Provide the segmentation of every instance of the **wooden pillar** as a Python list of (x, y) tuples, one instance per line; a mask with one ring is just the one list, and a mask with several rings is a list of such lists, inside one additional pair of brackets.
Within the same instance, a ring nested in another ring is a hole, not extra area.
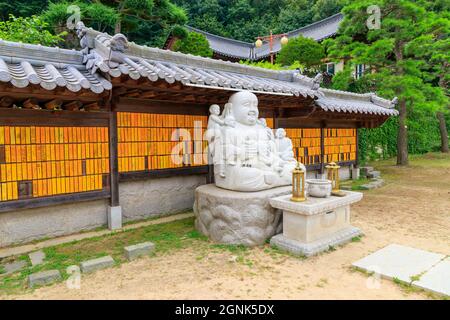
[(355, 162), (355, 166), (356, 168), (359, 167), (359, 158), (358, 160), (359, 156), (359, 130), (358, 128), (354, 129), (356, 130), (356, 151)]
[(110, 203), (111, 207), (116, 207), (120, 205), (119, 196), (119, 183), (118, 179), (119, 175), (118, 170), (118, 140), (117, 117), (117, 112), (113, 103), (111, 106), (109, 121), (109, 144), (110, 166), (110, 196), (111, 194)]
[(325, 122), (322, 121), (321, 123), (320, 140), (320, 174), (324, 174), (325, 172), (325, 140)]
[(110, 230), (114, 230), (122, 228), (122, 209), (120, 205), (119, 196), (119, 189), (118, 156), (118, 139), (117, 116), (117, 110), (115, 106), (115, 101), (112, 101), (109, 105), (109, 134), (110, 176), (110, 205), (108, 208), (108, 226)]

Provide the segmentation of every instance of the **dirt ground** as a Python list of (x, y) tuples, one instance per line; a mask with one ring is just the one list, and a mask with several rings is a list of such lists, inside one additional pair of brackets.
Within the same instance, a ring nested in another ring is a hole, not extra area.
[(449, 255), (450, 250), (450, 165), (440, 164), (433, 168), (427, 167), (429, 163), (425, 161), (413, 166), (399, 169), (386, 163), (380, 164), (383, 176), (387, 181), (387, 185), (381, 189), (364, 192), (364, 200), (353, 206), (353, 224), (363, 230), (366, 235), (358, 242), (353, 242), (315, 257), (301, 259), (282, 254), (274, 254), (265, 248), (255, 248), (248, 251), (243, 262), (232, 252), (227, 251), (209, 252), (188, 248), (159, 256), (145, 258), (110, 269), (82, 276), (81, 289), (68, 289), (65, 283), (39, 289), (29, 294), (9, 297), (15, 299), (430, 299), (430, 294), (417, 290), (406, 289), (388, 280), (378, 280), (351, 268), (351, 263), (391, 243), (395, 243)]

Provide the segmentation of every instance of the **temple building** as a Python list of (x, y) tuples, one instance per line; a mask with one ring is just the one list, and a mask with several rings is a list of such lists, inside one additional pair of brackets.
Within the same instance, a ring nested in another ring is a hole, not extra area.
[(358, 165), (357, 128), (375, 128), (397, 113), (394, 102), (380, 98), (373, 93), (357, 94), (320, 88), (321, 77), (308, 78), (295, 71), (275, 71), (137, 45), (130, 42), (121, 33), (113, 36), (90, 29), (81, 23), (76, 27), (82, 49), (78, 51), (12, 42), (0, 41), (0, 247), (47, 237), (58, 236), (96, 228), (108, 224), (111, 211), (120, 214), (126, 222), (156, 215), (173, 213), (192, 208), (195, 187), (212, 181), (212, 168), (206, 157), (207, 143), (203, 135), (207, 122), (209, 105), (214, 104), (224, 105), (233, 92), (248, 90), (258, 95), (260, 114), (271, 128), (284, 127), (293, 142), (296, 158), (306, 165), (310, 176), (323, 174), (326, 163), (334, 160), (343, 166), (342, 176), (348, 178), (351, 166)]
[[(256, 61), (267, 59), (270, 55), (270, 47), (266, 41), (261, 47), (257, 48), (254, 43), (245, 42), (212, 34), (208, 32), (186, 25), (187, 31), (203, 34), (207, 39), (214, 54), (213, 58), (237, 62), (241, 60)], [(339, 13), (301, 28), (287, 32), (286, 35), (289, 39), (301, 36), (314, 39), (319, 42), (323, 40), (335, 36), (338, 30), (339, 25), (343, 18), (343, 14)], [(164, 46), (165, 49), (171, 50), (176, 39), (170, 35)], [(273, 51), (276, 55), (281, 49), (281, 45), (279, 41), (274, 41), (273, 46)]]

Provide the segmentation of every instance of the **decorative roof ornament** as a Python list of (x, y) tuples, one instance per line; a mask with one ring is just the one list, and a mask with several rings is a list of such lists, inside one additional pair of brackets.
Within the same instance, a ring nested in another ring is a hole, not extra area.
[(111, 39), (110, 42), (110, 46), (111, 50), (120, 52), (124, 52), (128, 49), (129, 45), (128, 44), (128, 40), (125, 35), (124, 35), (120, 33), (119, 34), (115, 34)]
[(318, 73), (313, 79), (313, 83), (312, 90), (317, 90), (319, 89), (321, 84), (323, 81), (323, 75), (322, 73)]

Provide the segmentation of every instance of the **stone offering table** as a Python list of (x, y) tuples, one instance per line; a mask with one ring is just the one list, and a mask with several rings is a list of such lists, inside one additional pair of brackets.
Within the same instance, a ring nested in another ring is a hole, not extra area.
[(350, 225), (350, 205), (361, 200), (363, 196), (362, 193), (347, 191), (343, 191), (346, 195), (343, 197), (316, 198), (310, 197), (304, 202), (290, 202), (291, 194), (270, 199), (270, 204), (275, 208), (283, 210), (283, 233), (272, 237), (271, 241), (271, 245), (280, 249), (299, 255), (311, 256), (320, 252), (328, 250), (330, 246), (334, 246), (348, 242), (353, 238), (361, 234), (360, 230)]

